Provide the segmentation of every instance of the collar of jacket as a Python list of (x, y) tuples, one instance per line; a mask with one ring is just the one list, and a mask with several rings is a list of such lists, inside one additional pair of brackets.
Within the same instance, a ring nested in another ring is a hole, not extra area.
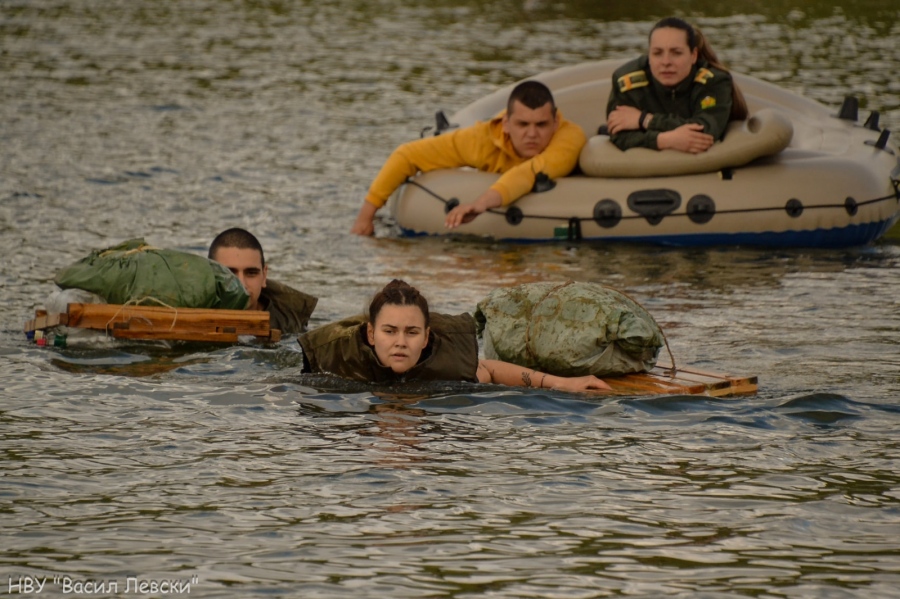
[(513, 146), (509, 136), (503, 129), (503, 121), (506, 115), (506, 109), (504, 109), (488, 122), (488, 131), (493, 145), (499, 150), (511, 158), (521, 160)]

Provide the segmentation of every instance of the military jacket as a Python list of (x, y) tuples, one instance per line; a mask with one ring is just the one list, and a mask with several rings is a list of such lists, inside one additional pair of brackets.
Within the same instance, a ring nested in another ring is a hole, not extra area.
[(297, 334), (305, 331), (310, 317), (318, 302), (318, 298), (292, 288), (282, 283), (268, 279), (259, 297), (259, 302), (262, 309), (269, 312), (270, 318), (270, 328), (280, 330), (283, 335)]
[(418, 363), (406, 373), (397, 374), (379, 362), (373, 347), (368, 344), (366, 332), (366, 316), (359, 315), (322, 326), (299, 336), (298, 340), (303, 350), (305, 371), (317, 373), (329, 373), (350, 379), (367, 382), (385, 383), (412, 380), (457, 380), (477, 382), (476, 373), (479, 361), (474, 318), (468, 313), (455, 316), (431, 313), (429, 341)]
[(665, 87), (651, 75), (648, 56), (643, 56), (617, 68), (612, 77), (612, 87), (607, 106), (607, 115), (619, 105), (632, 106), (653, 114), (647, 131), (631, 130), (621, 132), (611, 136), (611, 141), (623, 150), (633, 147), (645, 147), (658, 150), (657, 139), (659, 133), (673, 130), (687, 123), (697, 123), (702, 125), (705, 132), (719, 140), (723, 137), (731, 115), (733, 81), (729, 73), (709, 66), (702, 58), (698, 60), (689, 76), (674, 88)]
[(389, 157), (370, 186), (365, 200), (379, 208), (384, 206), (391, 194), (410, 177), (417, 173), (449, 168), (470, 167), (486, 172), (503, 174), (490, 188), (500, 194), (503, 207), (532, 191), (537, 173), (545, 173), (551, 180), (570, 174), (577, 165), (581, 151), (587, 140), (580, 126), (568, 120), (558, 111), (559, 125), (545, 151), (528, 159), (518, 156), (503, 126), (505, 111), (488, 121), (402, 144)]

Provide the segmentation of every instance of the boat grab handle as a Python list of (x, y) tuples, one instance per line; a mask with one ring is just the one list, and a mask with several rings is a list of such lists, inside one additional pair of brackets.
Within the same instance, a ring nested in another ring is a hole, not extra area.
[(639, 190), (631, 193), (627, 200), (628, 207), (634, 212), (646, 218), (649, 224), (655, 225), (662, 221), (663, 217), (677, 210), (681, 204), (681, 196), (677, 191), (666, 189), (653, 189), (649, 190)]

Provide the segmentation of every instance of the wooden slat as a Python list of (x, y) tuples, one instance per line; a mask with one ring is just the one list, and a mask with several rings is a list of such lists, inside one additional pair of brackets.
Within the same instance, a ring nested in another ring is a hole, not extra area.
[(43, 311), (36, 311), (36, 315), (34, 319), (26, 322), (24, 329), (26, 333), (49, 328), (56, 326), (65, 325), (68, 323), (68, 315), (64, 313), (48, 314)]
[(264, 311), (178, 308), (105, 304), (69, 303), (66, 314), (48, 314), (38, 311), (34, 320), (28, 321), (25, 326), (25, 332), (47, 329), (59, 325), (104, 331), (116, 338), (130, 339), (203, 341), (235, 343), (240, 335), (249, 335), (274, 341), (280, 340), (281, 331), (269, 328), (269, 313)]
[(737, 394), (756, 393), (758, 389), (758, 376), (740, 376), (724, 373), (717, 373), (695, 368), (691, 366), (688, 366), (683, 368), (679, 367), (679, 374), (684, 373), (691, 376), (699, 376), (722, 379), (727, 381), (729, 385), (728, 394)]
[(673, 378), (668, 367), (658, 366), (648, 373), (632, 374), (604, 379), (617, 393), (638, 394), (685, 394), (724, 397), (734, 395), (755, 393), (758, 389), (758, 381), (756, 376), (743, 377), (717, 373), (690, 368), (678, 368)]
[(687, 383), (647, 373), (641, 373), (603, 379), (616, 391), (626, 391), (631, 394), (702, 394), (707, 390), (706, 386), (698, 383)]
[(116, 329), (109, 332), (114, 338), (121, 339), (144, 340), (173, 340), (188, 341), (234, 343), (238, 342), (238, 335), (233, 333), (202, 332), (192, 331), (171, 331), (167, 330), (151, 331), (134, 331), (126, 329)]
[[(679, 370), (676, 374), (673, 380), (681, 384), (692, 386), (699, 385), (708, 390), (730, 388), (731, 382), (726, 378), (719, 376), (699, 375), (684, 371)], [(660, 372), (655, 369), (650, 373), (659, 378), (671, 379), (668, 370)]]
[(748, 377), (738, 377), (731, 379), (731, 394), (735, 395), (744, 394), (755, 394), (758, 390), (758, 377), (754, 376)]
[(259, 335), (268, 336), (269, 326), (269, 313), (264, 311), (253, 311), (180, 308), (176, 309), (151, 306), (128, 306), (104, 304), (74, 304), (68, 304), (69, 326), (105, 330), (117, 324), (126, 324), (130, 330), (151, 332), (163, 329), (204, 332), (232, 327), (237, 335)]
[[(728, 373), (714, 372), (700, 369), (690, 365), (686, 366), (678, 365), (677, 369), (679, 373), (687, 373), (710, 377), (713, 378), (724, 378), (728, 379), (737, 378), (742, 378)], [(671, 364), (663, 361), (659, 361), (653, 370), (668, 370), (671, 368)]]

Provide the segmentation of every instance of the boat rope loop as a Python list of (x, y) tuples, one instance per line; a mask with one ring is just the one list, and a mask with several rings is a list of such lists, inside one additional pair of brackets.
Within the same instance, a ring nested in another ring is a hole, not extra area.
[[(782, 208), (777, 206), (723, 210), (716, 209), (713, 200), (707, 196), (697, 196), (689, 201), (684, 212), (670, 212), (662, 216), (657, 214), (652, 217), (658, 223), (662, 218), (677, 217), (687, 217), (695, 222), (702, 223), (709, 222), (714, 215), (729, 214), (742, 214), (760, 212), (785, 212), (792, 217), (799, 217), (805, 210), (826, 209), (841, 209), (854, 216), (860, 207), (893, 199), (900, 201), (900, 180), (891, 179), (895, 189), (894, 193), (862, 202), (848, 196), (842, 203), (804, 205), (799, 199), (790, 198)], [(603, 199), (594, 208), (594, 215), (589, 217), (573, 216), (569, 217), (534, 214), (525, 214), (518, 206), (511, 206), (505, 209), (488, 209), (486, 212), (503, 216), (511, 225), (517, 225), (526, 219), (537, 219), (566, 221), (568, 225), (568, 240), (573, 241), (582, 239), (581, 222), (593, 221), (603, 228), (612, 228), (622, 220), (637, 219), (648, 219), (648, 216), (640, 214), (622, 215), (618, 203), (610, 199)], [(457, 197), (447, 199), (420, 183), (410, 178), (405, 183), (415, 186), (445, 204), (445, 212), (448, 212), (461, 203)]]
[(568, 241), (582, 241), (581, 221), (577, 218), (573, 217), (568, 220), (568, 228), (567, 237)]

